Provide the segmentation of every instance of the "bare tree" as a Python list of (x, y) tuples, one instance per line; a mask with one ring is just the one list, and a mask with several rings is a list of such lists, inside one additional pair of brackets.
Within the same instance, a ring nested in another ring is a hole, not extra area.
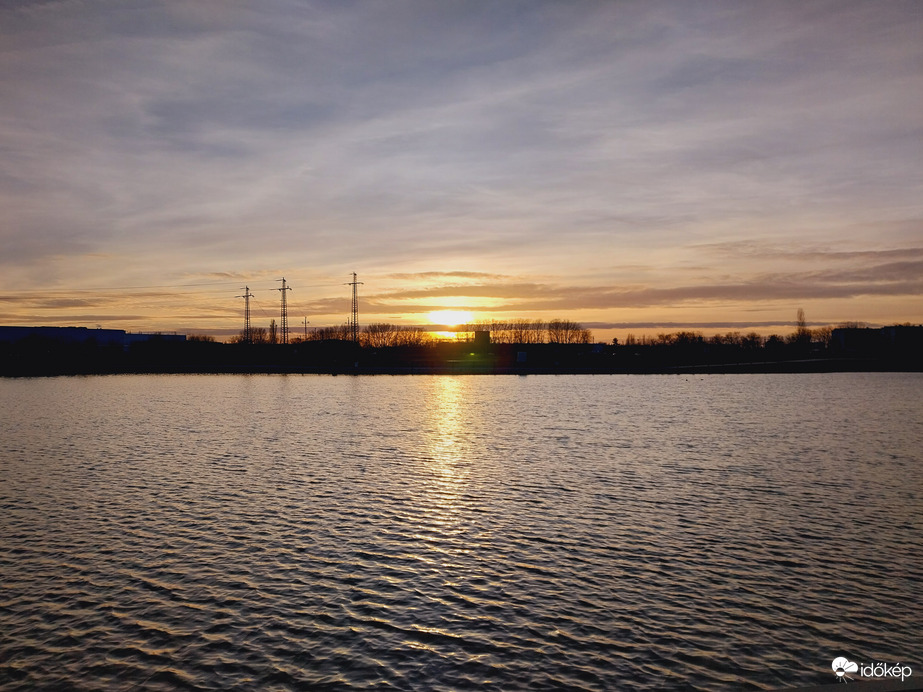
[(491, 334), (491, 343), (506, 344), (512, 343), (512, 332), (509, 322), (497, 320), (492, 320), (488, 327)]
[(417, 346), (427, 344), (433, 340), (428, 331), (421, 327), (411, 327), (396, 325), (388, 323), (369, 324), (363, 331), (361, 339), (361, 345), (373, 348), (383, 348), (403, 346)]
[(540, 319), (533, 319), (531, 326), (531, 339), (530, 343), (540, 344), (545, 342), (547, 337), (547, 323)]
[(734, 332), (729, 332), (724, 335), (725, 342), (726, 344), (739, 347), (742, 341), (742, 337), (739, 331), (732, 331)]
[(384, 348), (393, 346), (396, 344), (398, 329), (395, 325), (388, 323), (376, 323), (367, 325), (364, 329), (361, 338), (362, 345), (374, 348)]
[(592, 339), (592, 335), (590, 331), (585, 329), (578, 323), (568, 320), (556, 319), (548, 322), (547, 329), (549, 343), (562, 343), (566, 344), (581, 343), (590, 343)]
[(812, 330), (812, 336), (814, 340), (824, 345), (824, 348), (829, 348), (832, 338), (833, 328), (829, 326), (824, 326)]
[(673, 344), (676, 340), (676, 335), (671, 333), (659, 333), (656, 338), (656, 343), (662, 345), (669, 345)]
[(465, 324), (458, 330), (459, 339), (470, 340), (476, 331), (490, 331), (491, 343), (502, 344), (577, 343), (592, 343), (592, 332), (578, 323), (567, 320), (558, 319), (548, 322), (538, 319), (517, 318), (504, 321), (500, 320), (482, 321)]
[(420, 346), (432, 343), (433, 340), (428, 331), (420, 327), (402, 327), (397, 334), (397, 345), (404, 346)]
[(319, 327), (313, 329), (309, 336), (309, 340), (313, 341), (342, 340), (348, 338), (349, 332), (347, 324), (330, 327)]
[(545, 335), (546, 327), (545, 322), (539, 319), (532, 320), (525, 318), (517, 318), (507, 322), (509, 331), (510, 343), (521, 344), (530, 344), (543, 343), (545, 340)]
[(789, 341), (796, 344), (805, 345), (810, 344), (812, 337), (811, 331), (807, 326), (804, 310), (799, 308), (797, 312), (796, 327), (795, 333), (790, 337)]
[(759, 334), (755, 332), (750, 332), (741, 339), (741, 346), (744, 348), (754, 350), (759, 348), (763, 345), (763, 341)]
[(768, 350), (776, 350), (783, 346), (785, 342), (783, 338), (779, 335), (772, 334), (764, 342), (764, 347)]
[(531, 331), (531, 322), (527, 319), (518, 318), (510, 321), (511, 338), (513, 343), (522, 344), (530, 343), (531, 341), (530, 335)]

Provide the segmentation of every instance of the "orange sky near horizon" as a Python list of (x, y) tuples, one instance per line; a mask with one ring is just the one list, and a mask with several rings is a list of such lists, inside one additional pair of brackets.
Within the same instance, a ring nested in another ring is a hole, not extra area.
[[(477, 323), (515, 319), (570, 319), (590, 328), (596, 341), (688, 330), (707, 336), (735, 331), (785, 335), (793, 332), (798, 308), (804, 309), (810, 326), (833, 326), (848, 321), (868, 322), (872, 326), (922, 321), (913, 300), (903, 304), (888, 297), (835, 297), (807, 300), (779, 297), (757, 301), (737, 301), (719, 294), (740, 289), (732, 285), (715, 290), (715, 297), (683, 299), (680, 288), (664, 289), (668, 296), (647, 298), (649, 305), (620, 308), (605, 301), (617, 302), (620, 295), (604, 287), (569, 288), (557, 294), (555, 284), (533, 281), (527, 286), (516, 277), (494, 277), (489, 285), (479, 279), (471, 283), (433, 283), (433, 278), (368, 277), (359, 288), (360, 325), (383, 322), (447, 331), (466, 321)], [(252, 325), (268, 328), (271, 321), (280, 322), (280, 296), (277, 283), (268, 277), (253, 281), (213, 280), (171, 285), (117, 286), (108, 291), (93, 287), (75, 290), (39, 290), (19, 299), (30, 312), (4, 323), (31, 326), (82, 326), (209, 335), (225, 341), (240, 332), (243, 322), (243, 285), (250, 285)], [(318, 328), (346, 324), (351, 292), (345, 281), (301, 285), (298, 272), (285, 275), (292, 289), (287, 298), (290, 330), (294, 336)], [(585, 307), (594, 300), (603, 303), (598, 307)], [(879, 321), (869, 322), (869, 314), (877, 315)]]

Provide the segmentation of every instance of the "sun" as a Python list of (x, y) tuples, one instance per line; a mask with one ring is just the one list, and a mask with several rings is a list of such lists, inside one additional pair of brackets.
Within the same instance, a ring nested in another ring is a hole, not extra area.
[(430, 312), (428, 316), (430, 323), (435, 324), (453, 327), (470, 322), (473, 314), (467, 311), (455, 310), (439, 310)]

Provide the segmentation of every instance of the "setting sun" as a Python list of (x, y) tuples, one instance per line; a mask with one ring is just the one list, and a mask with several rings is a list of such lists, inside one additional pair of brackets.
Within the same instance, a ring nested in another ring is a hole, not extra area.
[(456, 326), (470, 322), (473, 314), (467, 311), (455, 310), (440, 310), (428, 313), (428, 317), (431, 323), (447, 326)]

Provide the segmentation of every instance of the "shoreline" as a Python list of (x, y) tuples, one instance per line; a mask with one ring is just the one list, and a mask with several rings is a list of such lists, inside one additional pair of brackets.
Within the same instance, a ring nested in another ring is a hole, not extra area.
[(582, 367), (565, 365), (540, 367), (445, 364), (439, 365), (362, 365), (306, 365), (267, 363), (239, 365), (165, 364), (143, 367), (81, 367), (3, 368), (0, 377), (13, 379), (19, 378), (105, 375), (233, 375), (288, 374), (347, 376), (483, 375), (504, 376), (553, 375), (699, 375), (722, 374), (799, 374), (901, 372), (910, 373), (923, 372), (923, 367), (903, 362), (891, 364), (868, 359), (807, 359), (807, 360), (747, 363), (725, 363), (691, 364), (631, 367), (610, 366)]

